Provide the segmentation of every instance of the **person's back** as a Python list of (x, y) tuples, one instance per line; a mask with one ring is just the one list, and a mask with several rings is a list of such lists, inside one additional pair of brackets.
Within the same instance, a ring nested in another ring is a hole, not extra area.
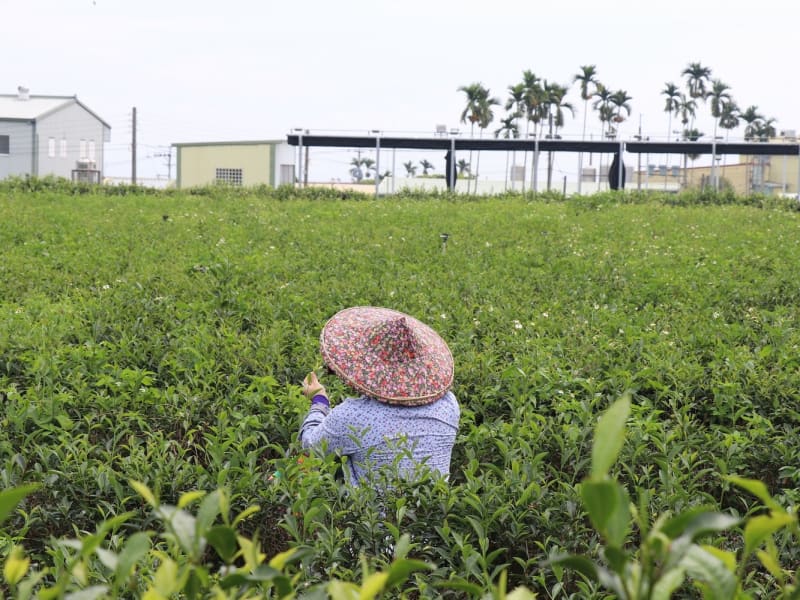
[(460, 408), (454, 395), (448, 391), (444, 396), (430, 404), (418, 406), (398, 406), (386, 404), (365, 396), (346, 399), (327, 414), (320, 410), (310, 412), (301, 428), (300, 437), (303, 447), (322, 446), (329, 452), (334, 452), (348, 457), (349, 479), (351, 483), (359, 483), (369, 470), (397, 464), (401, 475), (411, 474), (421, 463), (445, 477), (449, 477), (452, 448), (455, 442), (460, 414)]

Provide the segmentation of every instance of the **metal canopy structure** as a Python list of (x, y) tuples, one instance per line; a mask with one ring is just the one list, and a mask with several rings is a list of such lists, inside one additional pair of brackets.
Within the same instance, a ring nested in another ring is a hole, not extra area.
[[(304, 134), (287, 134), (287, 144), (301, 148), (300, 171), (302, 171), (302, 149), (310, 147), (361, 148), (376, 149), (379, 163), (380, 149), (449, 150), (453, 152), (459, 151), (510, 151), (533, 152), (537, 155), (541, 152), (569, 152), (655, 154), (778, 156), (800, 156), (800, 143), (730, 142), (703, 141), (655, 142), (640, 140), (575, 140), (530, 138), (526, 139), (462, 138), (454, 136), (414, 137), (382, 136), (377, 134), (362, 136)], [(800, 189), (800, 173), (798, 173), (798, 189)], [(624, 161), (619, 161), (621, 172)], [(378, 191), (378, 184), (376, 180), (376, 195)]]
[(701, 141), (669, 142), (629, 141), (587, 141), (556, 139), (484, 139), (449, 137), (385, 137), (376, 135), (368, 136), (306, 135), (289, 134), (286, 142), (293, 146), (354, 148), (408, 149), (431, 150), (462, 150), (572, 152), (614, 153), (621, 150), (636, 154), (693, 154), (790, 155), (800, 155), (800, 143), (722, 142), (714, 143)]

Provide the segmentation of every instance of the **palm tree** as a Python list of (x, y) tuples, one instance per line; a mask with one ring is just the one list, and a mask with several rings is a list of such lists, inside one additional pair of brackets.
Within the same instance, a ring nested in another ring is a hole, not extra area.
[(680, 116), (681, 121), (686, 131), (686, 127), (695, 116), (697, 105), (694, 99), (685, 95), (681, 92), (678, 102), (677, 114)]
[(511, 115), (500, 120), (502, 126), (494, 131), (495, 138), (511, 139), (515, 139), (519, 137), (519, 130), (516, 123), (516, 119), (514, 115)]
[(776, 130), (774, 126), (776, 119), (774, 118), (768, 118), (757, 122), (756, 126), (755, 136), (758, 141), (767, 142), (771, 138), (776, 136)]
[(433, 169), (435, 168), (433, 164), (428, 161), (427, 159), (424, 159), (420, 161), (420, 165), (422, 166), (423, 170), (422, 175), (424, 176), (428, 175), (428, 171)]
[(744, 139), (747, 141), (751, 141), (755, 138), (758, 131), (758, 122), (762, 120), (763, 116), (759, 114), (756, 106), (752, 105), (739, 114), (739, 118), (746, 123), (744, 134)]
[[(726, 105), (732, 102), (732, 97), (728, 90), (730, 90), (729, 86), (718, 79), (714, 79), (711, 83), (711, 88), (707, 95), (710, 100), (711, 115), (714, 119), (713, 142), (712, 147), (715, 148), (717, 137), (717, 131), (722, 114)], [(715, 166), (717, 158), (715, 151), (712, 155), (712, 172), (714, 175), (712, 184), (715, 191), (717, 190), (717, 182)]]
[(361, 168), (364, 159), (358, 157), (354, 157), (356, 158), (352, 158), (350, 163), (351, 167), (350, 172), (351, 176), (356, 182), (360, 182), (364, 177), (364, 173)]
[[(690, 141), (695, 142), (705, 134), (694, 128), (690, 129), (684, 129), (682, 133), (682, 137), (686, 140)], [(694, 162), (700, 155), (696, 153), (690, 153), (685, 156), (692, 161), (694, 168)], [(685, 181), (688, 181), (688, 176), (686, 162), (684, 169), (685, 175)]]
[[(588, 112), (588, 102), (594, 95), (597, 89), (598, 84), (596, 66), (593, 65), (580, 66), (581, 72), (573, 76), (573, 82), (580, 82), (580, 95), (584, 102), (584, 118), (582, 135), (582, 139), (585, 139), (586, 125), (586, 119)], [(589, 87), (591, 86), (595, 87), (590, 91)]]
[(677, 116), (679, 111), (680, 106), (679, 102), (680, 94), (679, 88), (674, 83), (668, 82), (660, 94), (666, 96), (666, 101), (664, 111), (668, 113), (668, 128), (667, 141), (671, 140), (671, 122), (673, 114)]
[[(680, 91), (677, 85), (671, 82), (667, 82), (661, 93), (662, 95), (666, 96), (664, 111), (668, 113), (668, 128), (666, 140), (669, 142), (672, 136), (671, 123), (673, 115), (678, 116), (679, 106)], [(670, 154), (667, 154), (665, 164), (668, 169), (669, 163)], [(665, 171), (664, 182), (665, 190), (667, 185), (667, 175)]]
[[(686, 77), (686, 82), (689, 95), (695, 102), (696, 109), (696, 99), (701, 99), (705, 101), (707, 97), (707, 87), (711, 74), (711, 69), (707, 67), (703, 67), (699, 62), (695, 63), (691, 63), (687, 68), (682, 71), (682, 75)], [(691, 116), (691, 127), (694, 128), (694, 123), (695, 113), (693, 112)]]
[[(519, 117), (524, 116), (526, 107), (525, 96), (526, 98), (526, 89), (524, 83), (517, 84), (508, 86), (509, 96), (504, 107), (514, 118), (516, 123), (517, 133), (515, 137), (519, 137), (519, 126), (517, 121)], [(512, 162), (516, 165), (516, 150), (512, 154), (513, 158)], [(513, 189), (513, 180), (512, 187)]]
[[(592, 105), (593, 109), (597, 110), (599, 119), (601, 124), (601, 139), (615, 137), (610, 124), (612, 119), (614, 110), (611, 101), (612, 91), (602, 83), (598, 82), (593, 96), (595, 99)], [(602, 175), (603, 164), (602, 166), (602, 154), (600, 154), (598, 169)], [(598, 181), (602, 181), (602, 177)]]
[(714, 79), (711, 84), (711, 88), (708, 94), (710, 102), (711, 113), (715, 120), (714, 125), (714, 138), (716, 140), (717, 128), (725, 105), (732, 101), (732, 95), (729, 93), (730, 87), (718, 79)]
[[(545, 115), (548, 120), (548, 138), (556, 138), (558, 129), (564, 125), (564, 109), (568, 110), (574, 115), (574, 110), (571, 103), (565, 101), (564, 99), (568, 91), (568, 87), (553, 83), (544, 82), (545, 101), (543, 104)], [(547, 188), (549, 191), (551, 187), (552, 173), (553, 153), (551, 150), (548, 154)]]
[[(730, 131), (739, 126), (739, 108), (735, 101), (731, 100), (723, 105), (719, 119), (719, 127), (726, 129), (726, 141), (728, 140)], [(726, 163), (726, 155), (723, 155), (723, 170), (722, 177), (724, 178)]]
[[(479, 138), (482, 138), (483, 131), (489, 126), (494, 119), (494, 114), (493, 107), (502, 104), (496, 97), (490, 97), (490, 93), (488, 89), (484, 89), (485, 93), (481, 99), (478, 122), (479, 130)], [(476, 194), (479, 174), (480, 156), (480, 151), (478, 151), (476, 156), (475, 189)]]
[(727, 140), (730, 130), (734, 129), (739, 126), (740, 119), (739, 118), (740, 114), (738, 104), (732, 100), (724, 104), (723, 104), (719, 119), (719, 127), (727, 130), (726, 139)]
[(412, 161), (408, 161), (402, 164), (406, 170), (406, 174), (409, 178), (413, 178), (416, 174), (417, 167)]
[[(525, 101), (524, 105), (526, 121), (526, 129), (525, 133), (527, 138), (529, 134), (529, 126), (532, 122), (534, 126), (534, 135), (538, 137), (541, 133), (537, 131), (537, 125), (541, 122), (542, 116), (542, 105), (544, 93), (541, 83), (541, 79), (528, 69), (523, 72), (523, 79), (522, 83), (525, 88)], [(533, 170), (537, 168), (539, 158), (535, 156), (532, 166), (532, 175), (531, 179), (533, 182)], [(523, 167), (523, 172), (527, 171), (527, 151), (524, 156)], [(523, 180), (523, 193), (525, 190)]]
[(361, 160), (361, 163), (364, 167), (364, 176), (369, 179), (370, 177), (370, 171), (373, 171), (375, 166), (375, 161), (370, 158), (365, 158)]
[[(494, 131), (494, 135), (496, 138), (501, 137), (504, 139), (519, 138), (519, 130), (516, 121), (516, 115), (512, 114), (501, 120), (501, 127)], [(507, 151), (506, 156), (506, 165), (505, 170), (506, 184), (507, 186), (507, 180), (509, 167), (508, 163), (509, 155)]]
[[(588, 102), (593, 96), (597, 88), (596, 87), (598, 83), (596, 69), (596, 65), (585, 65), (580, 67), (581, 72), (573, 76), (573, 83), (580, 83), (580, 95), (584, 102), (584, 113), (583, 118), (582, 141), (585, 140), (588, 109)], [(580, 152), (578, 159), (579, 163), (578, 168), (578, 194), (581, 194), (582, 169), (583, 152)], [(590, 85), (595, 88), (590, 90)]]
[[(678, 112), (683, 126), (682, 139), (686, 140), (686, 132), (694, 128), (688, 126), (691, 121), (693, 125), (694, 117), (696, 113), (696, 101), (692, 98), (681, 92), (678, 102)], [(684, 188), (688, 182), (687, 163), (687, 155), (684, 153)]]
[(611, 105), (611, 100), (612, 92), (604, 85), (598, 82), (594, 96), (596, 98), (593, 104), (593, 108), (598, 111), (599, 119), (601, 123), (601, 133), (603, 137), (610, 136), (610, 129), (607, 131), (606, 123), (610, 123), (613, 112)]
[(463, 177), (465, 174), (469, 174), (470, 170), (470, 166), (469, 162), (465, 159), (460, 159), (457, 161), (457, 165), (459, 176)]
[[(468, 120), (470, 124), (470, 137), (474, 137), (474, 125), (478, 122), (480, 109), (481, 99), (483, 97), (485, 88), (480, 82), (476, 82), (469, 85), (459, 87), (458, 91), (465, 92), (467, 103), (460, 117), (460, 122), (465, 124)], [(472, 150), (470, 150), (469, 156), (470, 164), (472, 161)]]
[(688, 90), (691, 98), (695, 99), (700, 98), (705, 99), (706, 95), (706, 87), (711, 75), (711, 69), (707, 67), (703, 67), (699, 62), (691, 63), (682, 71), (681, 75), (686, 77)]
[[(739, 114), (739, 118), (746, 123), (744, 134), (745, 141), (753, 141), (759, 136), (760, 122), (763, 118), (755, 105), (752, 105)], [(748, 191), (752, 190), (755, 185), (755, 164), (754, 166), (755, 156), (750, 158), (750, 174), (748, 178)]]
[(630, 116), (631, 112), (631, 107), (629, 102), (633, 98), (624, 90), (617, 90), (611, 95), (610, 100), (612, 106), (613, 104), (614, 110), (612, 120), (617, 124), (621, 123), (626, 119), (622, 115), (623, 109), (626, 113), (626, 116)]
[(532, 122), (538, 123), (538, 120), (534, 120), (536, 115), (538, 114), (538, 110), (542, 97), (541, 79), (528, 69), (523, 72), (523, 78), (522, 85), (525, 91), (523, 109), (527, 121), (526, 128), (526, 137), (528, 133), (528, 124)]
[[(467, 104), (461, 115), (461, 122), (465, 123), (469, 120), (471, 127), (471, 136), (474, 137), (474, 127), (477, 123), (480, 130), (479, 137), (482, 137), (482, 131), (490, 124), (494, 117), (492, 107), (500, 104), (500, 101), (495, 98), (490, 97), (490, 91), (480, 83), (474, 83), (467, 86), (462, 86), (457, 89), (463, 91), (467, 97)], [(478, 160), (476, 164), (476, 187), (477, 183), (478, 169), (480, 154), (478, 154)], [(472, 151), (470, 151), (470, 163), (472, 156)]]

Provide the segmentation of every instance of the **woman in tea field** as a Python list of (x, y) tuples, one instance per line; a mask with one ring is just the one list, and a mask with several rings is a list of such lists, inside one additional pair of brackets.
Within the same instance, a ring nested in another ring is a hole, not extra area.
[(447, 344), (434, 330), (411, 316), (390, 309), (374, 307), (353, 307), (337, 313), (323, 327), (320, 337), (321, 353), (326, 367), (360, 395), (347, 398), (332, 409), (325, 388), (312, 371), (303, 381), (303, 392), (311, 401), (310, 409), (300, 428), (300, 437), (303, 447), (316, 447), (348, 457), (346, 469), (351, 483), (358, 484), (374, 468), (397, 463), (401, 474), (410, 474), (421, 463), (447, 477), (460, 414), (458, 402), (450, 389), (453, 379), (453, 358)]

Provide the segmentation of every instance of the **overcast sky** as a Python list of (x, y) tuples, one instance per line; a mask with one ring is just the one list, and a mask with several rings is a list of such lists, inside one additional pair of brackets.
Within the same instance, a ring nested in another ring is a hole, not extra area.
[[(130, 172), (131, 107), (138, 107), (139, 173), (145, 176), (166, 175), (166, 160), (158, 156), (176, 142), (283, 138), (293, 127), (364, 134), (374, 129), (397, 133), (432, 134), (436, 124), (467, 129), (458, 121), (466, 99), (457, 87), (479, 81), (505, 103), (508, 86), (518, 82), (526, 68), (547, 80), (571, 86), (569, 98), (577, 109), (563, 131), (565, 137), (580, 137), (584, 107), (572, 79), (582, 65), (596, 64), (599, 79), (610, 88), (627, 90), (633, 111), (621, 128), (623, 137), (636, 134), (641, 119), (643, 135), (664, 140), (669, 125), (660, 93), (667, 81), (686, 87), (680, 72), (691, 62), (700, 62), (726, 83), (741, 107), (755, 105), (764, 116), (776, 118), (776, 129), (800, 129), (800, 88), (796, 65), (800, 50), (800, 9), (794, 1), (650, 0), (567, 1), (501, 0), (282, 0), (0, 0), (0, 14), (5, 25), (0, 41), (2, 93), (15, 93), (18, 85), (29, 87), (31, 94), (75, 95), (112, 126), (106, 174), (124, 176)], [(346, 177), (351, 152), (322, 150), (312, 160), (319, 178)], [(714, 129), (707, 105), (699, 106), (697, 128), (710, 135)], [(601, 128), (595, 113), (589, 113), (589, 132), (598, 137)], [(563, 165), (564, 174), (576, 170), (572, 163)]]

